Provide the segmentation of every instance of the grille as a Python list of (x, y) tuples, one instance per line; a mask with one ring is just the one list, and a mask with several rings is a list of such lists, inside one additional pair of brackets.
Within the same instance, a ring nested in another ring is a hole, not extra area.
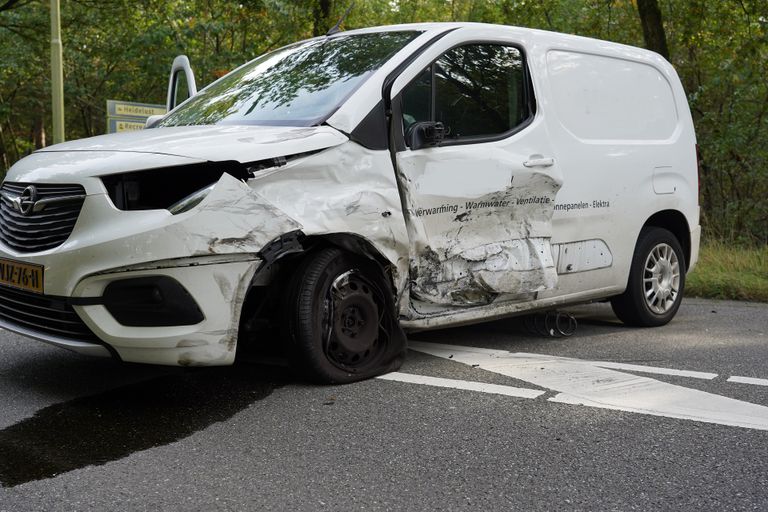
[(67, 185), (35, 184), (36, 194), (36, 202), (32, 212), (26, 215), (14, 207), (13, 201), (22, 195), (30, 184), (5, 182), (0, 189), (0, 241), (7, 246), (19, 252), (37, 252), (57, 247), (69, 237), (77, 220), (85, 198), (84, 188), (78, 185)]
[(28, 329), (63, 338), (69, 338), (81, 341), (99, 341), (95, 335), (85, 324), (67, 302), (65, 298), (41, 295), (5, 287), (0, 287), (0, 319), (4, 320)]

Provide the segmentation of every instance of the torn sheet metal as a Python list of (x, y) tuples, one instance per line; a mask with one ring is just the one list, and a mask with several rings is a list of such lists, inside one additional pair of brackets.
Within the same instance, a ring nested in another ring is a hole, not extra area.
[(371, 151), (355, 143), (349, 142), (272, 171), (257, 175), (249, 184), (258, 194), (301, 225), (305, 235), (351, 234), (365, 239), (392, 264), (390, 270), (399, 293), (404, 290), (408, 275), (408, 238), (399, 195), (388, 151)]
[(301, 229), (301, 225), (279, 210), (247, 185), (225, 173), (210, 193), (199, 205), (188, 212), (173, 216), (166, 210), (120, 211), (114, 207), (105, 193), (87, 196), (77, 223), (69, 239), (56, 251), (43, 256), (31, 255), (26, 259), (34, 264), (39, 257), (50, 271), (46, 271), (44, 286), (47, 294), (69, 297), (78, 282), (86, 276), (112, 272), (117, 268), (134, 268), (170, 260), (217, 256), (241, 260), (244, 254), (256, 255), (266, 243), (285, 232)]
[(524, 169), (514, 172), (505, 159), (488, 155), (472, 163), (479, 171), (468, 168), (468, 163), (434, 156), (420, 158), (400, 158), (400, 178), (409, 203), (408, 226), (412, 242), (411, 271), (411, 295), (418, 300), (438, 304), (460, 306), (487, 304), (502, 296), (506, 300), (531, 299), (536, 292), (554, 288), (558, 281), (550, 243), (552, 216), (555, 198), (562, 181), (549, 174)]
[(478, 246), (441, 260), (438, 254), (428, 248), (422, 254), (420, 261), (413, 268), (412, 292), (416, 298), (442, 304), (461, 305), (486, 304), (501, 294), (524, 298), (537, 291), (553, 288), (557, 282), (548, 239), (537, 238), (511, 240)]

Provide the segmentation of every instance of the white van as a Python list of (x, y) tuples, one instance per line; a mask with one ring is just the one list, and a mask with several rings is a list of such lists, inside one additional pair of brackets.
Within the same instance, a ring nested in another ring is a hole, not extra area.
[(216, 81), (174, 109), (150, 129), (69, 142), (40, 150), (13, 166), (0, 190), (0, 327), (81, 353), (118, 357), (124, 361), (172, 365), (229, 365), (243, 349), (283, 346), (311, 379), (345, 383), (398, 368), (405, 353), (405, 331), (464, 324), (609, 298), (618, 317), (629, 325), (656, 326), (669, 322), (680, 306), (686, 274), (696, 262), (700, 237), (695, 133), (681, 82), (670, 64), (652, 52), (608, 42), (529, 29), (468, 23), (434, 23), (363, 29), (302, 41), (257, 58)]

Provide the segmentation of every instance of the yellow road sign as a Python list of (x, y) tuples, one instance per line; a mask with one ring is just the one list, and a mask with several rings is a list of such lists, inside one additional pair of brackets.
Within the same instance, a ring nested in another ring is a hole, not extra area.
[(145, 121), (140, 119), (111, 118), (108, 118), (108, 133), (112, 133), (130, 131), (135, 131), (144, 129), (145, 125)]
[(144, 128), (147, 118), (154, 115), (162, 115), (166, 113), (166, 109), (165, 105), (132, 102), (112, 100), (107, 100), (107, 132), (111, 133), (140, 130)]
[(137, 117), (146, 118), (153, 115), (161, 115), (166, 113), (166, 109), (165, 105), (152, 104), (132, 102), (112, 100), (107, 100), (107, 115), (110, 117)]

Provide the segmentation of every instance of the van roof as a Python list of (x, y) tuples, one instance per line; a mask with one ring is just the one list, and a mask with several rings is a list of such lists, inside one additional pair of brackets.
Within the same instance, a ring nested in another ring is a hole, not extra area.
[(529, 38), (533, 38), (541, 42), (546, 41), (563, 45), (576, 44), (580, 50), (590, 47), (596, 50), (602, 50), (611, 49), (637, 52), (635, 56), (645, 60), (665, 59), (656, 53), (646, 49), (621, 43), (565, 33), (508, 25), (468, 22), (426, 22), (378, 26), (356, 29), (341, 32), (337, 34), (346, 34), (369, 33), (410, 30), (434, 33), (434, 35), (451, 30), (460, 29), (484, 29), (489, 31), (489, 35), (495, 31), (500, 35), (511, 35), (515, 34)]

